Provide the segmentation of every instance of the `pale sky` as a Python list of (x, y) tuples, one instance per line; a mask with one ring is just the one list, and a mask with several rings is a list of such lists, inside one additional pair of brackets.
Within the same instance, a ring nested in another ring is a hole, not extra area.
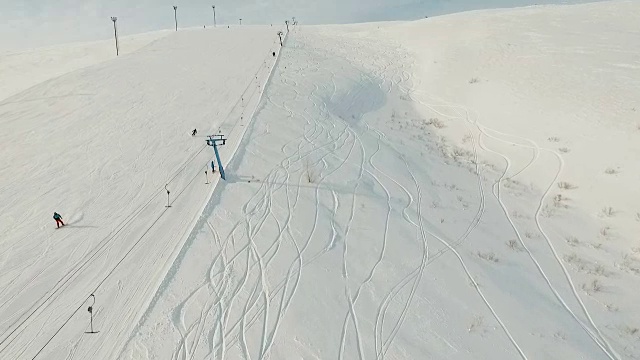
[(107, 39), (113, 36), (110, 16), (118, 16), (119, 34), (125, 35), (174, 27), (173, 5), (178, 5), (178, 25), (184, 27), (208, 25), (213, 23), (212, 5), (216, 5), (216, 16), (218, 24), (238, 24), (238, 18), (243, 18), (243, 24), (267, 24), (281, 22), (295, 15), (300, 23), (308, 24), (361, 22), (391, 20), (411, 20), (448, 13), (481, 8), (509, 7), (555, 3), (583, 3), (589, 0), (395, 0), (302, 0), (103, 0), (0, 0), (0, 51), (50, 45), (67, 42)]

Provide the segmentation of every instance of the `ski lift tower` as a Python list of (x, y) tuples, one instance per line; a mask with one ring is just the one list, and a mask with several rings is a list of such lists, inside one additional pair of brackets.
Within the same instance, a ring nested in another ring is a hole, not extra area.
[(226, 180), (224, 169), (219, 156), (218, 146), (225, 145), (226, 139), (221, 133), (216, 135), (208, 135), (209, 139), (206, 140), (207, 145), (212, 146), (214, 150), (220, 173), (222, 180)]

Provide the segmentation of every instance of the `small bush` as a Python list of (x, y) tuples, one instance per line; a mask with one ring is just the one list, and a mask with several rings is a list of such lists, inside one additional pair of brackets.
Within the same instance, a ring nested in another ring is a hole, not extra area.
[(485, 260), (496, 263), (500, 261), (499, 260), (495, 254), (493, 252), (485, 253), (478, 252), (477, 254), (478, 256), (479, 257)]
[(513, 239), (506, 242), (506, 243), (509, 248), (515, 251), (519, 251), (522, 250), (517, 240)]
[(565, 262), (572, 264), (575, 263), (580, 262), (580, 261), (577, 254), (575, 253), (573, 253), (569, 255), (565, 255), (564, 258)]
[(611, 312), (615, 312), (619, 310), (620, 309), (616, 306), (612, 304), (608, 303), (609, 304), (605, 304), (606, 309)]
[(560, 140), (560, 138), (556, 137), (550, 137), (549, 136), (548, 141), (553, 142), (559, 142)]
[(471, 332), (478, 329), (482, 326), (484, 320), (482, 316), (474, 316), (474, 318), (470, 324), (468, 330), (468, 332)]
[(566, 238), (567, 243), (571, 246), (574, 247), (578, 245), (579, 245), (580, 241), (575, 237), (574, 236), (570, 236)]
[(605, 171), (605, 173), (610, 175), (617, 174), (620, 172), (616, 169), (612, 168), (607, 168)]
[(565, 190), (570, 190), (575, 189), (578, 187), (570, 183), (566, 182), (559, 182), (558, 185), (559, 188)]
[(570, 151), (570, 149), (566, 147), (561, 147), (563, 148), (559, 148), (559, 151), (562, 153), (569, 153)]
[(469, 80), (469, 84), (479, 83), (477, 82), (481, 81), (477, 78), (473, 78)]
[(635, 335), (640, 331), (638, 328), (626, 326), (623, 328), (623, 332), (629, 335)]
[(594, 279), (591, 283), (588, 284), (584, 283), (581, 285), (582, 289), (588, 293), (599, 292), (602, 290), (602, 286), (598, 280)]
[(606, 270), (603, 265), (597, 264), (596, 264), (592, 270), (589, 272), (592, 274), (600, 276), (606, 276)]
[(615, 212), (612, 207), (605, 207), (602, 209), (602, 213), (604, 216), (611, 217), (615, 215)]
[(562, 196), (561, 194), (558, 194), (554, 196), (554, 207), (559, 208), (568, 208), (568, 205), (564, 204), (564, 201), (568, 200), (567, 198)]
[(425, 124), (430, 125), (431, 125), (439, 129), (445, 128), (446, 126), (446, 124), (439, 119), (437, 118), (432, 118)]

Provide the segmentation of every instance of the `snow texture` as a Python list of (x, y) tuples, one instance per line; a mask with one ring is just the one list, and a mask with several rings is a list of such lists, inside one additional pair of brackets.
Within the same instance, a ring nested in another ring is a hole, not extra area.
[[(630, 0), (592, 4), (469, 12), (412, 22), (293, 27), (281, 49), (272, 27), (188, 30), (139, 38), (137, 51), (101, 62), (87, 44), (77, 68), (53, 65), (49, 80), (43, 69), (26, 91), (21, 81), (3, 91), (11, 95), (0, 102), (0, 120), (7, 131), (0, 134), (1, 237), (0, 242), (0, 356), (13, 359), (282, 359), (631, 359), (640, 357), (640, 316), (637, 311), (640, 262), (639, 228), (640, 94), (640, 5)], [(221, 150), (228, 181), (205, 171), (214, 154), (204, 143), (204, 134), (224, 134), (228, 140)], [(59, 212), (70, 225), (54, 232), (53, 210)], [(93, 306), (95, 334), (85, 334), (90, 328), (87, 306)], [(32, 64), (44, 63), (34, 51)]]

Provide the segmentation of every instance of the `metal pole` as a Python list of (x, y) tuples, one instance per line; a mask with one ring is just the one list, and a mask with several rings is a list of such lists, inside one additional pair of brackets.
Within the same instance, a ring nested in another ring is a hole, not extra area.
[(242, 24), (242, 20), (240, 17), (239, 22), (241, 26)]
[(218, 164), (219, 169), (221, 177), (224, 180), (226, 180), (224, 169), (220, 159), (216, 142), (214, 140), (213, 144), (214, 150)]
[(215, 6), (212, 6), (213, 10), (214, 23), (214, 27), (216, 27), (216, 17)]
[(174, 13), (175, 27), (175, 31), (177, 31), (177, 6), (173, 5)]
[(117, 56), (119, 56), (119, 49), (117, 33), (117, 29), (116, 25), (117, 17), (111, 17), (112, 22), (113, 20), (114, 28), (114, 33), (115, 41)]
[(167, 206), (166, 206), (167, 208), (171, 207), (170, 204), (170, 192), (167, 188), (168, 183), (167, 185), (166, 183), (165, 188), (165, 189), (167, 193)]

